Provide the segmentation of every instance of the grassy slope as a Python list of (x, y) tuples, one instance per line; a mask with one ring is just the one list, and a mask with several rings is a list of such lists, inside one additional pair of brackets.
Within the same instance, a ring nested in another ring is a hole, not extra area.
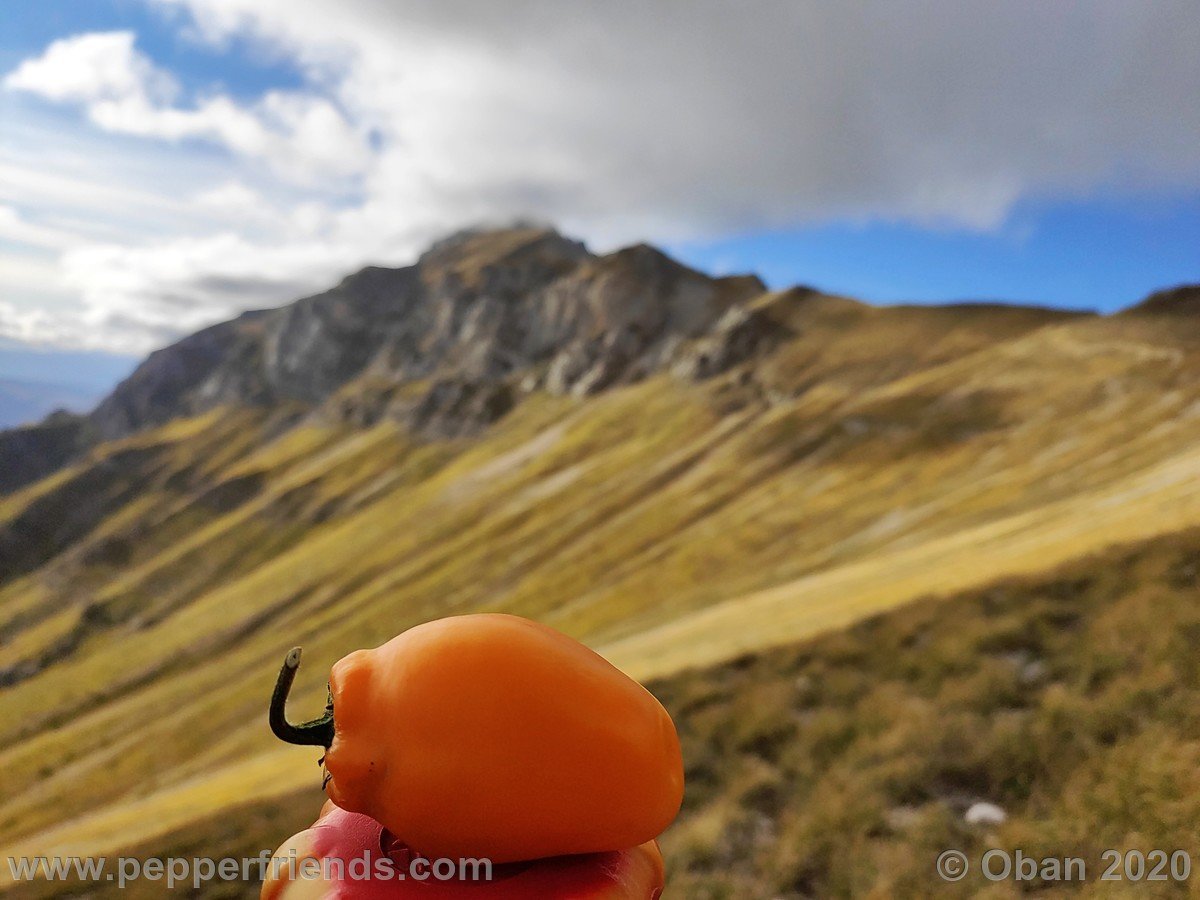
[[(1200, 530), (1088, 558), (1040, 577), (1004, 580), (950, 600), (923, 602), (799, 646), (748, 656), (716, 668), (651, 684), (681, 724), (689, 770), (686, 812), (663, 842), (679, 897), (877, 896), (973, 896), (989, 885), (978, 873), (978, 857), (988, 847), (1019, 848), (1036, 857), (1083, 856), (1092, 875), (1089, 891), (1120, 892), (1121, 885), (1099, 885), (1103, 849), (1200, 848), (1200, 603)], [(939, 887), (932, 865), (940, 849), (963, 849), (977, 866), (957, 888)], [(999, 804), (1010, 816), (1001, 827), (968, 826), (961, 816), (969, 804), (982, 800)], [(1178, 885), (1124, 885), (1139, 896), (1181, 893)]]
[[(763, 300), (796, 337), (747, 379), (735, 376), (696, 387), (661, 379), (580, 402), (534, 396), (475, 443), (418, 444), (386, 425), (362, 432), (311, 423), (267, 441), (274, 424), (251, 412), (218, 413), (102, 448), (89, 462), (0, 502), (0, 515), (42, 542), (22, 549), (29, 560), (69, 537), (69, 549), (0, 585), (0, 667), (24, 674), (2, 692), (7, 717), (0, 729), (0, 852), (106, 852), (155, 844), (164, 834), (238, 803), (283, 796), (313, 782), (315, 769), (302, 751), (278, 754), (261, 727), (265, 694), (282, 652), (299, 642), (318, 669), (302, 674), (297, 706), (320, 707), (323, 664), (434, 615), (497, 608), (537, 616), (601, 647), (636, 675), (656, 675), (806, 636), (927, 594), (953, 591), (1013, 571), (1200, 522), (1193, 451), (1200, 428), (1197, 347), (1155, 320), (1069, 320), (1031, 312), (867, 309), (845, 301), (781, 296)], [(79, 533), (44, 534), (66, 509)]]
[[(1018, 896), (1014, 884), (989, 885), (978, 873), (978, 858), (986, 848), (1020, 849), (1037, 857), (1082, 857), (1091, 875), (1087, 885), (1028, 884), (1045, 895), (1099, 894), (1104, 849), (1200, 848), (1200, 604), (1200, 528), (1133, 546), (1114, 548), (1040, 576), (1003, 580), (952, 598), (918, 602), (842, 631), (649, 683), (679, 725), (687, 763), (687, 794), (680, 818), (663, 839), (672, 895), (692, 899), (866, 896)], [(314, 777), (306, 789), (231, 807), (126, 849), (131, 856), (253, 856), (310, 821), (321, 798)], [(976, 871), (957, 886), (936, 882), (932, 862), (946, 848), (960, 848), (976, 863)], [(1185, 896), (1186, 884), (1106, 884), (1104, 895)], [(1002, 826), (968, 826), (962, 813), (977, 800), (997, 803), (1010, 817)], [(203, 896), (254, 895), (256, 884), (208, 884)], [(43, 896), (54, 891), (45, 884), (24, 886), (17, 896)], [(159, 896), (159, 888), (136, 883), (133, 896)]]

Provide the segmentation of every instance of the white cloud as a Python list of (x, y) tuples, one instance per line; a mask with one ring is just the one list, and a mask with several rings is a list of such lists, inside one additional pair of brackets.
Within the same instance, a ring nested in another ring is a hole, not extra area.
[(368, 159), (366, 136), (351, 125), (328, 99), (306, 93), (273, 91), (248, 108), (222, 95), (206, 98), (187, 108), (171, 103), (180, 91), (174, 77), (160, 69), (134, 47), (135, 36), (129, 31), (81, 34), (53, 42), (41, 56), (25, 61), (4, 79), (5, 88), (28, 92), (52, 101), (83, 103), (92, 122), (110, 132), (176, 141), (189, 138), (203, 139), (225, 146), (234, 153), (269, 162), (275, 172), (303, 182), (321, 178), (350, 177), (360, 172)]
[[(38, 311), (18, 306), (0, 299), (0, 337), (18, 341), (25, 344), (58, 343), (61, 336), (55, 329), (46, 326), (47, 315)], [(12, 274), (8, 270), (8, 260), (0, 261), (0, 275), (7, 279)]]
[(48, 250), (59, 250), (64, 249), (78, 242), (78, 237), (70, 231), (26, 220), (15, 207), (0, 204), (0, 241), (9, 241), (30, 248)]
[(230, 181), (215, 187), (205, 189), (194, 196), (194, 202), (198, 205), (224, 211), (231, 211), (241, 215), (260, 215), (271, 219), (275, 218), (274, 212), (268, 205), (260, 193), (240, 182)]
[(226, 232), (201, 238), (181, 239), (135, 247), (96, 245), (78, 248), (65, 254), (61, 261), (65, 279), (80, 292), (93, 308), (116, 312), (132, 317), (142, 316), (164, 326), (175, 323), (181, 328), (195, 328), (217, 313), (229, 316), (240, 309), (266, 304), (278, 304), (351, 263), (344, 250), (319, 241), (295, 242), (265, 251), (237, 234)]
[(157, 68), (134, 49), (135, 35), (128, 30), (78, 35), (54, 41), (41, 56), (26, 60), (3, 80), (6, 87), (32, 92), (48, 99), (64, 102), (90, 102), (138, 97), (148, 100), (171, 101), (179, 87), (169, 74)]
[(366, 142), (328, 100), (295, 93), (271, 92), (251, 108), (241, 106), (224, 96), (210, 98), (189, 109), (156, 106), (137, 96), (98, 101), (89, 107), (90, 118), (104, 129), (118, 133), (171, 140), (198, 138), (214, 141), (242, 155), (269, 163), (275, 172), (303, 183), (324, 177), (350, 177), (360, 173), (368, 158)]
[[(273, 91), (245, 104), (222, 94), (189, 95), (141, 53), (127, 32), (59, 40), (7, 76), (8, 87), (85, 108), (89, 119), (108, 133), (143, 137), (147, 146), (174, 141), (182, 184), (123, 182), (117, 190), (82, 163), (96, 194), (82, 190), (75, 208), (87, 207), (92, 228), (131, 216), (142, 224), (126, 233), (65, 247), (58, 269), (62, 283), (84, 300), (90, 334), (145, 344), (249, 306), (285, 301), (366, 262), (403, 263), (431, 236), (473, 221), (526, 216), (552, 220), (601, 247), (632, 239), (672, 241), (777, 225), (836, 220), (888, 219), (967, 229), (995, 229), (1021, 200), (1101, 191), (1200, 187), (1200, 59), (1200, 10), (1193, 0), (1057, 4), (1036, 0), (935, 0), (904, 4), (698, 0), (684, 5), (611, 0), (602, 4), (563, 4), (545, 0), (308, 0), (155, 0), (223, 53), (248, 46), (292, 59), (309, 81), (303, 90)], [(0, 200), (16, 208), (20, 222), (41, 224), (38, 195), (66, 203), (71, 173), (61, 167), (41, 192), (7, 186), (0, 170)], [(198, 139), (229, 149), (230, 160), (216, 169), (188, 149)], [(141, 200), (127, 207), (97, 198), (114, 191)]]
[(334, 214), (327, 204), (337, 198), (308, 199), (308, 191), (297, 196), (245, 180), (247, 172), (211, 167), (211, 160), (168, 149), (162, 153), (131, 153), (126, 139), (111, 147), (111, 139), (76, 136), (62, 143), (61, 129), (26, 123), (6, 129), (0, 156), (0, 299), (7, 304), (0, 318), (0, 336), (38, 343), (143, 353), (182, 333), (236, 312), (242, 305), (276, 304), (318, 287), (356, 264), (352, 255), (329, 259), (327, 247), (293, 248), (293, 242), (319, 240)]

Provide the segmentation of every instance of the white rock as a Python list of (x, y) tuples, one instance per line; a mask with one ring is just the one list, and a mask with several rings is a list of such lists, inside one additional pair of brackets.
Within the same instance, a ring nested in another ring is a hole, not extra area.
[(1001, 825), (1007, 820), (1007, 813), (998, 805), (988, 802), (980, 801), (971, 805), (964, 814), (964, 819), (967, 824), (976, 825)]

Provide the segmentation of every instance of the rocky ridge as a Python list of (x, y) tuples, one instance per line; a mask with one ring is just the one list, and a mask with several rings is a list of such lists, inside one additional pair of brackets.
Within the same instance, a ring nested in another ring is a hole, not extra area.
[[(525, 227), (463, 231), (434, 244), (412, 265), (399, 268), (365, 267), (330, 289), (275, 309), (252, 311), (195, 333), (153, 353), (88, 416), (53, 417), (40, 424), (0, 433), (0, 493), (8, 493), (51, 473), (93, 445), (224, 405), (277, 409), (280, 429), (309, 414), (364, 426), (389, 418), (428, 438), (453, 438), (479, 433), (532, 392), (585, 396), (664, 372), (686, 380), (707, 380), (742, 365), (745, 369), (806, 327), (805, 309), (863, 306), (802, 287), (770, 293), (755, 275), (713, 278), (685, 266), (645, 243), (600, 256), (550, 228)], [(1137, 316), (1177, 316), (1195, 310), (1200, 287), (1187, 285), (1155, 294), (1124, 313)]]
[(687, 358), (690, 344), (702, 339), (715, 345), (690, 371), (707, 375), (746, 352), (749, 335), (740, 305), (765, 289), (755, 277), (709, 278), (642, 244), (599, 257), (550, 229), (463, 232), (432, 246), (414, 265), (396, 269), (366, 267), (330, 290), (275, 310), (253, 312), (203, 330), (151, 355), (90, 417), (98, 434), (107, 439), (223, 404), (273, 404), (294, 401), (367, 424), (387, 415), (431, 436), (448, 437), (474, 432), (504, 414), (521, 394), (540, 389), (559, 394), (585, 395), (637, 380)]

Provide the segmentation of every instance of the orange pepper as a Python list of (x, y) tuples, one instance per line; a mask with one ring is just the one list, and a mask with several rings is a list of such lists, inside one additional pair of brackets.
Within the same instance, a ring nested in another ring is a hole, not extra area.
[[(409, 875), (410, 852), (393, 841), (380, 824), (360, 814), (346, 812), (327, 802), (315, 824), (282, 844), (270, 862), (261, 892), (262, 900), (486, 900), (657, 900), (665, 886), (662, 856), (655, 841), (628, 850), (493, 866), (490, 880), (472, 880), (468, 877), (454, 880), (395, 878), (394, 873)], [(385, 854), (394, 865), (380, 873), (377, 860)]]
[(426, 857), (486, 857), (497, 863), (634, 848), (658, 836), (676, 816), (684, 793), (680, 745), (671, 717), (648, 691), (590, 649), (549, 627), (511, 615), (481, 614), (446, 618), (414, 627), (376, 649), (352, 652), (333, 667), (330, 679), (331, 706), (324, 717), (297, 727), (287, 722), (282, 710), (300, 657), (297, 649), (286, 660), (272, 703), (272, 727), (283, 740), (327, 746), (328, 795), (340, 808), (370, 816)]

